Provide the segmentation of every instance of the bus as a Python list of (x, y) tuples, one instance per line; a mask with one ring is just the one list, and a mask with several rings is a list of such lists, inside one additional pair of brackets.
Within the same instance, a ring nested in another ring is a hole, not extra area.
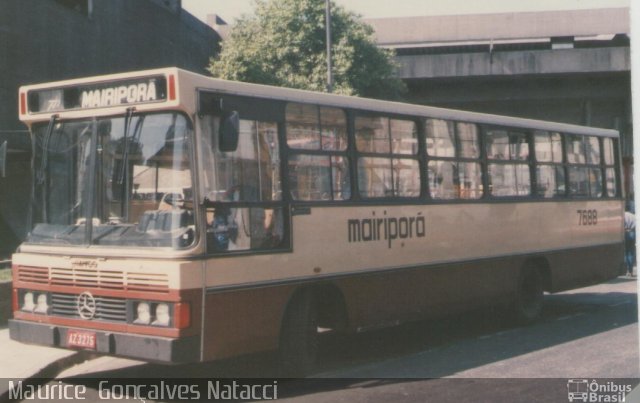
[(9, 322), (12, 340), (159, 362), (197, 362), (276, 350), (286, 371), (309, 372), (316, 358), (320, 332), (357, 332), (493, 305), (507, 306), (520, 321), (530, 322), (540, 315), (544, 294), (602, 282), (618, 276), (623, 260), (623, 198), (618, 131), (220, 80), (172, 67), (25, 86), (19, 88), (19, 114), (33, 138), (33, 185), (29, 234), (13, 256), (13, 319)]

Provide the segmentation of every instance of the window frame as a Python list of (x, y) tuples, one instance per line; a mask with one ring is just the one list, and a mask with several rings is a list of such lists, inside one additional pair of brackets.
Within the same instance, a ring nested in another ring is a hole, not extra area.
[[(610, 199), (617, 199), (622, 197), (622, 192), (621, 174), (619, 160), (620, 162), (619, 149), (619, 138), (607, 137), (600, 137), (600, 149), (602, 169), (603, 189), (603, 198)], [(610, 195), (607, 185), (607, 170), (612, 169), (614, 173), (615, 183), (614, 194)], [(606, 162), (604, 142), (609, 139), (611, 142), (612, 161), (610, 164)]]
[[(294, 101), (290, 101), (285, 104), (284, 108), (282, 128), (283, 136), (283, 142), (281, 143), (282, 153), (282, 162), (286, 168), (283, 174), (283, 181), (287, 183), (285, 199), (291, 203), (314, 204), (318, 203), (322, 204), (343, 203), (354, 199), (354, 195), (353, 170), (354, 172), (353, 161), (350, 155), (351, 144), (350, 115), (349, 110), (345, 108), (329, 105)], [(299, 155), (328, 157), (330, 162), (329, 177), (331, 199), (326, 200), (318, 199), (311, 200), (297, 199), (293, 197), (290, 176), (291, 171), (289, 165), (292, 158)], [(288, 142), (286, 107), (290, 104), (298, 104), (317, 108), (318, 125), (320, 140), (320, 147), (316, 149), (295, 148), (290, 146)], [(343, 112), (345, 121), (346, 146), (341, 150), (331, 150), (323, 149), (322, 144), (322, 124), (321, 109), (323, 108), (339, 110)], [(335, 187), (332, 161), (334, 157), (342, 157), (347, 163), (350, 193), (348, 198), (340, 199), (335, 198)]]
[[(566, 141), (565, 143), (566, 134), (558, 131), (553, 131), (542, 129), (534, 129), (531, 134), (533, 149), (533, 171), (535, 174), (535, 187), (532, 192), (534, 198), (545, 200), (552, 200), (565, 199), (569, 196), (568, 187), (568, 174), (566, 148)], [(543, 166), (559, 168), (563, 171), (564, 192), (560, 193), (557, 193), (550, 197), (546, 197), (538, 193), (538, 186), (539, 182), (538, 173), (538, 168)], [(538, 158), (535, 138), (537, 134), (542, 134), (542, 132), (550, 136), (557, 134), (560, 138), (560, 145), (561, 161), (548, 161), (539, 161)]]
[[(563, 133), (563, 140), (565, 168), (566, 196), (572, 199), (589, 200), (598, 200), (608, 198), (607, 195), (605, 175), (605, 167), (603, 161), (604, 161), (602, 136), (598, 136), (586, 134), (568, 133)], [(571, 183), (570, 173), (572, 169), (585, 169), (589, 171), (595, 169), (600, 170), (600, 178), (599, 178), (601, 193), (599, 196), (591, 194), (591, 181), (588, 179), (588, 195), (575, 194), (571, 192)], [(569, 162), (569, 145), (572, 138), (577, 136), (582, 137), (582, 141), (584, 153), (584, 162)], [(589, 137), (596, 138), (599, 149), (599, 160), (595, 163), (589, 163), (586, 144)], [(617, 186), (617, 177), (616, 184)]]
[[(201, 211), (197, 219), (201, 223), (203, 239), (204, 256), (213, 257), (228, 257), (267, 254), (289, 253), (293, 250), (291, 218), (289, 191), (289, 184), (286, 178), (287, 154), (283, 143), (286, 139), (284, 132), (284, 102), (280, 100), (228, 94), (206, 90), (198, 90), (197, 94), (199, 109), (195, 118), (197, 130), (196, 139), (198, 149), (195, 153), (198, 169), (205, 169), (202, 153), (214, 153), (204, 146), (210, 142), (205, 138), (213, 134), (207, 129), (214, 130), (216, 120), (221, 118), (221, 110), (216, 106), (224, 103), (229, 110), (235, 110), (239, 111), (241, 119), (259, 122), (275, 123), (276, 127), (280, 158), (280, 200), (262, 201), (211, 201), (205, 198), (205, 194), (199, 194), (198, 199), (202, 201)], [(209, 247), (208, 235), (206, 231), (209, 226), (208, 217), (209, 212), (221, 207), (231, 209), (244, 209), (261, 208), (265, 210), (270, 209), (282, 209), (282, 239), (277, 247), (233, 250), (215, 250)], [(197, 188), (199, 193), (203, 191), (200, 177), (204, 173), (198, 173)], [(203, 124), (206, 119), (211, 119), (210, 125)]]
[[(373, 205), (383, 204), (396, 205), (404, 204), (411, 205), (521, 202), (527, 200), (537, 201), (621, 199), (622, 195), (620, 156), (620, 138), (565, 132), (533, 127), (522, 127), (458, 119), (453, 114), (444, 117), (420, 114), (412, 115), (373, 110), (366, 110), (345, 106), (227, 94), (198, 89), (199, 110), (195, 120), (197, 130), (195, 140), (201, 147), (202, 123), (196, 123), (205, 115), (211, 115), (211, 105), (215, 106), (212, 113), (217, 116), (216, 102), (225, 100), (225, 107), (240, 111), (241, 118), (276, 123), (280, 151), (281, 201), (236, 201), (226, 202), (227, 207), (274, 209), (282, 208), (283, 222), (283, 237), (278, 247), (269, 249), (251, 249), (231, 251), (206, 251), (207, 256), (228, 256), (290, 252), (293, 248), (292, 230), (292, 217), (301, 214), (308, 214), (310, 206)], [(328, 179), (331, 184), (331, 200), (299, 200), (292, 198), (289, 163), (291, 158), (298, 155), (321, 156), (332, 160), (337, 157), (344, 159), (348, 165), (350, 197), (336, 200), (333, 164)], [(476, 198), (432, 198), (428, 169), (431, 161), (451, 162), (457, 165), (464, 163), (477, 164), (480, 170), (481, 195)], [(289, 102), (317, 107), (320, 139), (319, 149), (309, 149), (290, 147), (287, 136), (286, 107)], [(489, 186), (489, 176), (490, 164), (521, 164), (529, 167), (529, 195), (496, 196), (491, 194)], [(359, 160), (364, 157), (388, 159), (391, 166), (393, 196), (380, 196), (368, 197), (361, 194), (359, 179)], [(501, 130), (523, 134), (527, 140), (529, 151), (526, 159), (489, 159), (487, 155), (487, 131)], [(357, 145), (356, 121), (358, 117), (378, 117), (386, 119), (390, 152), (358, 151)], [(346, 147), (338, 150), (327, 150), (322, 148), (321, 108), (330, 108), (342, 111), (346, 125)], [(584, 166), (601, 170), (602, 197), (569, 195), (569, 171), (570, 166)], [(434, 119), (453, 123), (454, 156), (430, 156), (427, 150), (427, 119)], [(598, 139), (600, 160), (597, 164), (571, 164), (567, 162), (567, 142), (570, 135), (592, 136)], [(544, 165), (560, 167), (564, 174), (565, 193), (548, 198), (538, 195), (537, 168)], [(557, 133), (561, 136), (562, 162), (537, 161), (535, 135), (536, 131)], [(413, 154), (397, 153), (393, 149), (392, 120), (402, 120), (413, 123), (417, 145)], [(393, 164), (394, 160), (410, 160), (419, 170), (410, 178), (420, 185), (418, 194), (414, 196), (402, 196), (398, 193), (402, 187), (396, 185), (396, 170)], [(478, 155), (474, 157), (461, 156), (460, 124), (476, 127)], [(198, 222), (207, 223), (207, 212), (222, 202), (205, 202), (200, 208)], [(615, 177), (615, 195), (608, 192), (606, 179), (608, 170), (613, 170)], [(605, 163), (605, 141), (611, 141), (613, 163)], [(194, 147), (193, 151), (199, 161), (201, 152)], [(194, 183), (198, 193), (202, 187)]]
[[(533, 139), (532, 130), (520, 127), (488, 124), (490, 125), (480, 125), (481, 129), (481, 136), (482, 158), (484, 162), (485, 184), (486, 189), (485, 194), (488, 199), (494, 201), (504, 201), (530, 199), (535, 199), (535, 188), (537, 185), (537, 179), (533, 160), (535, 152), (533, 145)], [(525, 195), (508, 195), (502, 196), (494, 195), (491, 190), (491, 178), (490, 173), (491, 165), (520, 165), (527, 166), (529, 171), (529, 193)], [(489, 131), (505, 131), (509, 137), (511, 133), (524, 135), (528, 149), (528, 154), (526, 159), (511, 159), (510, 154), (508, 159), (497, 159), (489, 158), (487, 150), (488, 142), (487, 140)]]
[[(422, 173), (426, 166), (425, 161), (425, 154), (423, 142), (424, 134), (424, 127), (422, 123), (423, 118), (415, 116), (400, 115), (391, 113), (357, 110), (353, 110), (350, 119), (350, 128), (349, 135), (351, 150), (351, 155), (353, 159), (352, 170), (354, 174), (355, 183), (352, 179), (352, 199), (359, 201), (368, 202), (385, 201), (413, 203), (424, 201), (426, 189), (425, 184), (425, 177)], [(360, 185), (360, 162), (361, 158), (381, 158), (388, 159), (390, 164), (391, 180), (391, 184), (394, 194), (390, 196), (369, 196), (363, 195)], [(357, 127), (356, 123), (358, 118), (379, 118), (386, 119), (387, 125), (387, 131), (389, 142), (389, 153), (364, 151), (360, 151), (357, 146)], [(417, 196), (401, 196), (397, 194), (398, 190), (395, 186), (396, 182), (394, 161), (403, 159), (417, 162), (418, 170), (418, 181), (420, 188)], [(415, 153), (411, 154), (393, 153), (393, 138), (391, 130), (391, 120), (398, 120), (412, 122), (414, 126), (415, 134), (415, 139), (417, 143)]]
[[(482, 126), (475, 122), (442, 118), (430, 117), (425, 117), (423, 121), (424, 130), (423, 131), (424, 137), (421, 143), (425, 150), (425, 157), (426, 162), (424, 168), (426, 183), (425, 192), (428, 200), (438, 203), (469, 203), (481, 201), (487, 197), (487, 193), (486, 178), (487, 174), (484, 147), (484, 138)], [(431, 183), (429, 173), (429, 165), (432, 161), (436, 162), (438, 161), (454, 163), (457, 165), (461, 163), (467, 163), (478, 164), (480, 168), (480, 182), (482, 186), (480, 197), (475, 198), (467, 198), (457, 197), (449, 199), (445, 198), (435, 198), (432, 194)], [(454, 156), (441, 156), (435, 155), (431, 156), (428, 152), (426, 141), (429, 138), (427, 134), (428, 120), (439, 120), (453, 123), (453, 136)], [(471, 125), (475, 126), (477, 138), (478, 153), (477, 157), (459, 157), (462, 150), (459, 133), (459, 124)]]

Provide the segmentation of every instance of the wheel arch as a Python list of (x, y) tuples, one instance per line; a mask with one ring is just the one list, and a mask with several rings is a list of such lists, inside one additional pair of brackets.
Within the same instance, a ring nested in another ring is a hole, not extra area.
[(547, 257), (543, 256), (535, 256), (527, 259), (523, 265), (523, 269), (530, 267), (537, 268), (542, 278), (542, 283), (544, 291), (549, 292), (553, 291), (553, 284), (552, 279), (551, 266)]
[(343, 331), (347, 329), (349, 322), (345, 298), (341, 289), (334, 282), (327, 282), (325, 283), (307, 284), (296, 287), (291, 293), (282, 311), (281, 320), (281, 327), (285, 320), (288, 309), (290, 309), (291, 304), (298, 303), (305, 293), (309, 293), (317, 305), (318, 325), (323, 328), (328, 328), (337, 331)]

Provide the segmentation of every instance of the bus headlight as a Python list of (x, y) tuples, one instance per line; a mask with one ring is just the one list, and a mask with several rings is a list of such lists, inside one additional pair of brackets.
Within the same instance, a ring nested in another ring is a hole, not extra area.
[(171, 317), (169, 305), (166, 303), (158, 303), (155, 308), (155, 319), (152, 323), (152, 325), (163, 326), (169, 326)]
[(136, 324), (143, 324), (147, 325), (150, 323), (151, 319), (150, 305), (146, 302), (138, 302), (136, 309), (136, 318), (133, 323)]
[(31, 312), (33, 311), (35, 307), (34, 300), (34, 296), (33, 292), (27, 292), (24, 294), (23, 301), (23, 305), (21, 309), (24, 311), (28, 311)]
[(160, 327), (183, 329), (187, 328), (191, 326), (191, 310), (190, 303), (185, 301), (175, 302), (151, 301), (131, 301), (128, 308), (131, 312), (128, 317), (128, 322), (138, 325), (148, 325)]
[(37, 298), (37, 303), (35, 307), (34, 312), (38, 313), (45, 314), (48, 312), (48, 301), (47, 294), (45, 293), (40, 293)]

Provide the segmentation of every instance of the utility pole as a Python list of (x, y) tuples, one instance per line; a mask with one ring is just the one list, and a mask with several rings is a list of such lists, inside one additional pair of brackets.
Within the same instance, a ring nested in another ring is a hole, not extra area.
[(331, 93), (333, 89), (332, 59), (331, 44), (331, 15), (330, 0), (325, 0), (326, 6), (326, 41), (327, 51), (326, 49), (327, 57), (327, 92)]

